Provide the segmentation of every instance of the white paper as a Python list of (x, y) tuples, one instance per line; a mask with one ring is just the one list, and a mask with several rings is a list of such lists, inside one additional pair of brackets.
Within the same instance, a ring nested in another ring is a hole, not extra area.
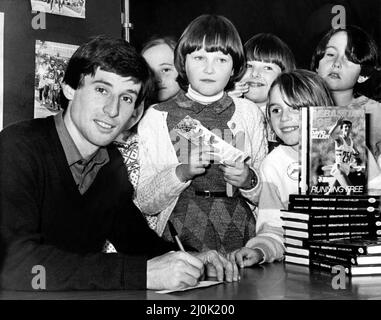
[(183, 288), (172, 290), (166, 290), (156, 291), (156, 293), (163, 294), (175, 292), (190, 290), (200, 288), (207, 287), (223, 283), (223, 281), (200, 281), (196, 286)]
[(226, 161), (230, 162), (245, 161), (249, 156), (242, 151), (230, 144), (214, 133), (201, 124), (201, 122), (187, 115), (187, 116), (178, 123), (174, 128), (177, 133), (193, 143), (195, 145), (199, 146), (200, 144), (213, 146), (219, 150), (218, 154), (221, 158), (220, 162), (223, 163)]

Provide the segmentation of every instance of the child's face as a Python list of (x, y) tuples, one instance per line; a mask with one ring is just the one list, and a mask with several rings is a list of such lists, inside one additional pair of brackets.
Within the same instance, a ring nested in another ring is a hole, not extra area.
[(327, 44), (325, 53), (323, 57), (319, 62), (317, 72), (325, 81), (331, 91), (344, 91), (352, 89), (358, 80), (361, 69), (360, 65), (349, 61), (345, 54), (345, 50), (347, 45), (348, 39), (346, 31), (342, 31), (333, 35)]
[(189, 83), (194, 90), (205, 96), (212, 96), (217, 94), (224, 90), (229, 81), (230, 78), (233, 74), (233, 61), (230, 54), (227, 55), (220, 51), (212, 52), (208, 52), (203, 49), (201, 49), (188, 54), (187, 54), (185, 62), (185, 70)]
[(247, 70), (241, 82), (247, 83), (249, 87), (249, 91), (245, 95), (246, 98), (254, 102), (259, 104), (263, 104), (267, 102), (268, 98), (268, 93), (271, 85), (276, 78), (281, 72), (281, 68), (276, 64), (267, 62), (257, 61), (247, 61)]
[(177, 71), (174, 65), (174, 54), (172, 49), (166, 44), (160, 44), (146, 50), (143, 55), (144, 58), (147, 62), (150, 67), (154, 72), (157, 83), (158, 97), (158, 101), (165, 101), (176, 95), (180, 88), (178, 83), (176, 79), (178, 75)]
[(269, 111), (271, 124), (273, 129), (276, 134), (285, 144), (293, 147), (297, 152), (299, 141), (299, 109), (291, 107), (285, 103), (283, 99), (280, 91), (278, 86), (275, 86), (271, 91), (269, 95)]

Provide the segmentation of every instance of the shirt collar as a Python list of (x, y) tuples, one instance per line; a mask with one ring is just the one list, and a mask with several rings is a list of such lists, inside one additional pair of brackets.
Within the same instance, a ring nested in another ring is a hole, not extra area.
[(189, 109), (192, 111), (197, 114), (201, 112), (204, 108), (211, 108), (218, 114), (222, 113), (224, 111), (230, 107), (233, 103), (233, 102), (232, 98), (225, 93), (224, 94), (222, 98), (210, 104), (206, 105), (204, 105), (192, 100), (186, 96), (184, 91), (181, 90), (177, 95), (175, 98), (175, 100), (180, 108)]
[(88, 160), (83, 159), (83, 158), (74, 142), (67, 129), (63, 119), (63, 110), (54, 116), (55, 125), (58, 135), (63, 148), (69, 167), (77, 163), (84, 164), (84, 165), (91, 161), (97, 164), (107, 163), (109, 161), (109, 157), (106, 148), (101, 148), (92, 156)]

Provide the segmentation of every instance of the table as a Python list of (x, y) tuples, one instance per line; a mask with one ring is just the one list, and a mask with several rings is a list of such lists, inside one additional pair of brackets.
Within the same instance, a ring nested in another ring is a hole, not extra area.
[(345, 281), (341, 283), (346, 289), (334, 289), (332, 283), (335, 274), (331, 274), (326, 271), (310, 270), (308, 267), (279, 262), (242, 269), (240, 282), (230, 283), (225, 283), (209, 287), (168, 294), (159, 294), (151, 290), (111, 291), (80, 291), (58, 292), (26, 292), (4, 291), (0, 292), (0, 300), (16, 299), (21, 300), (25, 299), (32, 300), (42, 299), (51, 300), (125, 300), (271, 300), (302, 300), (329, 299), (341, 300), (364, 299), (381, 299), (381, 276), (345, 277)]

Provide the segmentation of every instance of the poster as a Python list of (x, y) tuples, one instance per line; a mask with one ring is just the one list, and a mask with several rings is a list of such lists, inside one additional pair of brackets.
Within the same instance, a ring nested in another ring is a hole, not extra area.
[(61, 83), (63, 79), (67, 64), (70, 58), (78, 46), (53, 42), (36, 40), (35, 59), (36, 63), (35, 68), (35, 88), (34, 111), (34, 118), (41, 118), (58, 113), (61, 109), (59, 99), (59, 95), (61, 87)]
[(47, 13), (66, 16), (78, 18), (85, 18), (86, 4), (86, 0), (31, 0), (32, 11), (44, 12)]
[(3, 62), (4, 52), (3, 48), (4, 40), (4, 13), (0, 11), (0, 131), (2, 130), (3, 126), (3, 103), (4, 95), (3, 93), (4, 89), (3, 66)]

